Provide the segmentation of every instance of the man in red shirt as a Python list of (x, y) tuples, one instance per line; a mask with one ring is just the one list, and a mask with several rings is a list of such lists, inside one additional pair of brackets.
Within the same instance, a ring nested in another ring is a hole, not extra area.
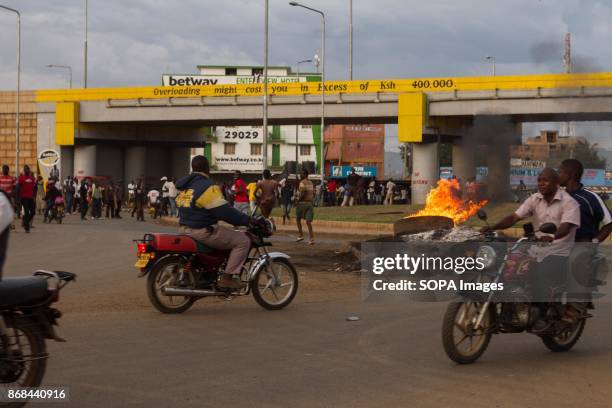
[(15, 178), (9, 175), (10, 170), (8, 165), (2, 165), (2, 175), (0, 175), (0, 190), (4, 191), (8, 197), (12, 200), (14, 187), (15, 187)]
[(236, 170), (234, 177), (234, 183), (232, 187), (232, 190), (234, 194), (234, 207), (245, 214), (249, 214), (249, 208), (250, 210), (248, 194), (246, 186), (246, 182), (241, 178), (241, 172)]
[(336, 196), (337, 184), (335, 180), (331, 179), (327, 184), (327, 201), (329, 206), (335, 206), (336, 204)]
[(35, 209), (36, 185), (36, 180), (32, 174), (31, 174), (29, 166), (25, 165), (24, 168), (24, 173), (19, 176), (18, 183), (18, 192), (20, 200), (24, 210), (23, 222), (22, 223), (26, 233), (30, 233), (31, 222), (34, 215)]

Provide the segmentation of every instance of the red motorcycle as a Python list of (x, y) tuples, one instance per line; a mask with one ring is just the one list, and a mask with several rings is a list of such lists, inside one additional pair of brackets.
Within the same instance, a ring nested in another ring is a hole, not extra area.
[(248, 227), (245, 233), (250, 237), (252, 243), (250, 253), (242, 268), (240, 279), (245, 285), (243, 289), (230, 289), (217, 286), (218, 277), (223, 273), (230, 251), (211, 248), (186, 235), (161, 233), (145, 234), (142, 240), (137, 240), (137, 261), (135, 266), (140, 269), (140, 277), (147, 275), (147, 294), (154, 307), (163, 313), (181, 313), (189, 309), (197, 299), (208, 297), (222, 297), (227, 299), (252, 293), (257, 303), (267, 310), (282, 309), (291, 303), (298, 290), (298, 275), (287, 254), (279, 252), (268, 252), (267, 247), (272, 245), (264, 239), (271, 236), (275, 225), (269, 220), (261, 219), (256, 223)]

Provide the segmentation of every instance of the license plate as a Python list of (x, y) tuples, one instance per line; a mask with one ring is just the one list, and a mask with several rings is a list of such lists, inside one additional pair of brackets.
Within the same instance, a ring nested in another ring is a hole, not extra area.
[(135, 267), (138, 268), (142, 268), (146, 267), (149, 262), (149, 261), (151, 258), (151, 254), (149, 253), (143, 253), (141, 254), (140, 254), (136, 263), (135, 262)]

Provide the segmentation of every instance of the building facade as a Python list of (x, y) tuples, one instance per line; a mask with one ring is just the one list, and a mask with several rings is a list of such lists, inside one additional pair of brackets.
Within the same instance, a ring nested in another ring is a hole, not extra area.
[(542, 130), (539, 135), (533, 137), (529, 137), (523, 144), (511, 146), (511, 157), (516, 159), (529, 160), (546, 161), (550, 156), (569, 154), (574, 147), (579, 143), (583, 143), (587, 140), (581, 137), (561, 136), (557, 130)]
[[(384, 178), (384, 148), (385, 130), (384, 125), (333, 125), (326, 128), (325, 132), (326, 154), (326, 173), (333, 177), (334, 173), (329, 171), (331, 168), (339, 166), (354, 167), (373, 167), (376, 169), (374, 177), (380, 179)], [(372, 176), (371, 170), (366, 176)], [(344, 174), (340, 171), (340, 175)]]
[[(207, 129), (205, 135), (206, 147), (193, 149), (192, 154), (205, 154), (211, 165), (211, 172), (216, 174), (231, 173), (238, 170), (244, 173), (260, 173), (263, 167), (263, 126), (219, 126)], [(301, 125), (295, 126), (274, 126), (268, 128), (267, 137), (268, 145), (267, 149), (268, 163), (273, 173), (281, 173), (285, 168), (294, 173), (297, 164), (306, 163), (310, 171), (316, 171), (320, 152), (320, 126)], [(263, 82), (263, 66), (215, 66), (203, 65), (198, 67), (199, 75), (190, 75), (164, 74), (162, 81), (164, 86), (211, 85), (224, 84), (247, 84)], [(320, 81), (320, 74), (305, 73), (301, 74), (293, 73), (289, 67), (268, 67), (268, 84)]]

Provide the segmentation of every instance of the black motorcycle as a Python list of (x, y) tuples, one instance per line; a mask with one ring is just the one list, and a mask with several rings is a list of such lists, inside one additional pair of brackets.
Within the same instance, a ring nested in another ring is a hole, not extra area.
[[(526, 224), (523, 228), (526, 235), (515, 242), (508, 242), (503, 238), (492, 232), (485, 233), (485, 239), (476, 250), (476, 257), (486, 260), (486, 268), (476, 278), (476, 282), (484, 282), (504, 285), (504, 291), (486, 293), (474, 291), (460, 292), (461, 301), (450, 303), (443, 318), (442, 337), (444, 349), (449, 358), (458, 364), (467, 364), (475, 362), (486, 350), (493, 334), (527, 332), (539, 336), (546, 347), (555, 352), (569, 351), (578, 341), (585, 327), (586, 319), (593, 316), (588, 312), (595, 307), (591, 301), (595, 292), (583, 293), (581, 300), (568, 302), (568, 287), (550, 288), (551, 293), (550, 302), (536, 303), (531, 296), (528, 277), (534, 261), (528, 254), (529, 248), (538, 242), (531, 224)], [(581, 258), (578, 267), (587, 279), (582, 284), (591, 291), (604, 284), (607, 267), (605, 256), (593, 252), (585, 258)], [(539, 232), (546, 234), (554, 234), (557, 226), (548, 222), (540, 227)], [(573, 320), (564, 318), (569, 304), (575, 313)], [(478, 217), (486, 222), (486, 212), (479, 210)]]
[[(54, 327), (61, 316), (61, 312), (50, 306), (59, 300), (60, 290), (69, 282), (75, 280), (76, 275), (68, 272), (38, 270), (31, 277), (17, 278), (5, 278), (0, 281), (0, 387), (11, 388), (36, 387), (42, 383), (48, 356), (46, 349), (45, 340), (50, 339), (61, 342), (66, 341), (57, 335)], [(25, 403), (19, 403), (11, 406), (20, 407)]]

